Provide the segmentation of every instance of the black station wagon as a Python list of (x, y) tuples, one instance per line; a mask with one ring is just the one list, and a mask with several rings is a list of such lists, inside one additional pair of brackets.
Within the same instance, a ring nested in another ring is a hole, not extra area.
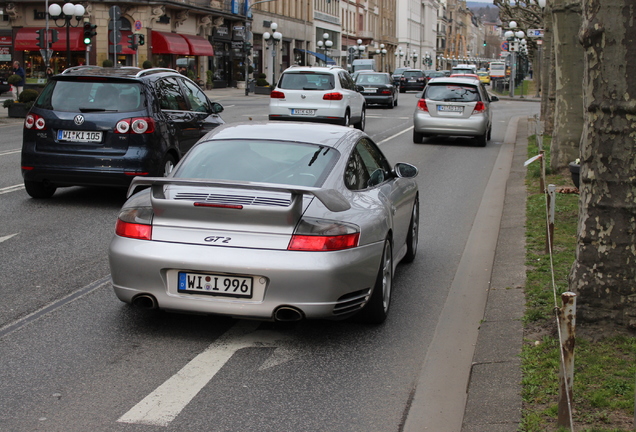
[(218, 114), (224, 110), (219, 103), (210, 101), (197, 84), (173, 70), (160, 68), (142, 69), (129, 67), (105, 68), (94, 66), (82, 66), (67, 69), (64, 73), (54, 76), (43, 90), (25, 119), (23, 138), (21, 169), (27, 194), (35, 198), (50, 198), (58, 187), (78, 185), (87, 186), (114, 186), (127, 187), (135, 176), (163, 176), (168, 174), (176, 163), (203, 135), (225, 122)]

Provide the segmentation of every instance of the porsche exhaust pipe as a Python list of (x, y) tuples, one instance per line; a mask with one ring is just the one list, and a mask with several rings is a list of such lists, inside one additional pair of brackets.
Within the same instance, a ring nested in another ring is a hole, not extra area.
[(299, 321), (304, 318), (302, 311), (294, 307), (286, 306), (282, 306), (277, 309), (274, 313), (274, 320), (281, 322), (290, 322)]
[(157, 302), (153, 295), (146, 294), (142, 294), (135, 297), (132, 302), (132, 305), (140, 309), (148, 310), (152, 310), (157, 308)]

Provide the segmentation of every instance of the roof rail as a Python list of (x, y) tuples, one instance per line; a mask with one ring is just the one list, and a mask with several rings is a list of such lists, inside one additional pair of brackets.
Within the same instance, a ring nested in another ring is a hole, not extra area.
[(69, 67), (62, 72), (62, 74), (65, 74), (69, 72), (83, 70), (88, 70), (97, 68), (101, 68), (99, 66), (93, 65), (83, 65), (81, 66)]
[(148, 69), (144, 69), (137, 73), (135, 77), (140, 77), (145, 75), (157, 73), (166, 72), (178, 73), (176, 70), (168, 68), (150, 68)]

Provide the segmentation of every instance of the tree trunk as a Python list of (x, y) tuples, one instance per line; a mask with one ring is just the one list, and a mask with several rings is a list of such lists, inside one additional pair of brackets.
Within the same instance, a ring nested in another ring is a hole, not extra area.
[(556, 66), (556, 93), (554, 119), (554, 130), (551, 145), (551, 169), (556, 171), (567, 166), (580, 155), (580, 144), (583, 127), (583, 69), (582, 65), (584, 53), (578, 38), (579, 30), (581, 26), (581, 0), (553, 0), (552, 5), (553, 29), (553, 44)]
[(545, 9), (544, 14), (544, 28), (543, 49), (542, 68), (541, 72), (542, 76), (541, 113), (541, 118), (544, 123), (544, 133), (551, 136), (554, 129), (554, 100), (555, 96), (554, 85), (555, 80), (552, 20), (549, 3)]
[(633, 0), (588, 0), (583, 3), (583, 23), (579, 36), (585, 52), (584, 106), (585, 110), (584, 129), (581, 151), (581, 188), (576, 259), (570, 274), (570, 289), (578, 293), (579, 312), (577, 319), (610, 322), (636, 330), (636, 161), (634, 157), (636, 153), (636, 83), (634, 45), (636, 38), (636, 27), (633, 22)]

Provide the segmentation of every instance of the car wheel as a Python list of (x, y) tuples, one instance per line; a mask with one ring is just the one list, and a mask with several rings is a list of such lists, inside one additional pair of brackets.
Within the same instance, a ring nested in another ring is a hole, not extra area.
[(492, 126), (488, 129), (487, 140), (491, 140), (492, 128)]
[(163, 176), (166, 177), (171, 173), (174, 168), (176, 161), (174, 156), (170, 154), (167, 154), (164, 158), (162, 165), (163, 167)]
[(350, 112), (347, 110), (343, 119), (341, 122), (341, 125), (348, 127), (350, 126)]
[(403, 259), (403, 262), (409, 263), (413, 261), (415, 257), (417, 252), (419, 231), (419, 200), (417, 196), (416, 198), (413, 207), (411, 220), (409, 225), (409, 229), (406, 241), (407, 250), (406, 254)]
[(25, 180), (24, 183), (26, 191), (32, 198), (40, 199), (44, 199), (51, 198), (54, 194), (57, 188), (49, 184), (42, 182)]
[(416, 143), (422, 143), (423, 138), (423, 134), (415, 131), (414, 129), (413, 131), (413, 142)]
[(476, 137), (477, 143), (477, 145), (481, 147), (485, 147), (487, 143), (487, 132), (482, 135), (480, 135)]
[(361, 118), (359, 122), (354, 125), (355, 128), (360, 130), (363, 131), (364, 131), (365, 126), (366, 122), (366, 109), (363, 107), (361, 114)]
[(384, 249), (378, 273), (371, 297), (363, 310), (360, 311), (360, 318), (362, 322), (373, 324), (380, 324), (385, 321), (389, 311), (392, 291), (393, 266), (391, 241), (385, 239)]
[(398, 98), (396, 94), (396, 97), (394, 101), (393, 106), (398, 106)]

